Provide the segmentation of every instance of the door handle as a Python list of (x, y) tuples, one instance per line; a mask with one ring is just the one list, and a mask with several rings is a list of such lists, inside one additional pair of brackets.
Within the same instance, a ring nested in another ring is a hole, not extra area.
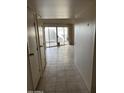
[(40, 47), (43, 47), (43, 45), (40, 45)]
[(29, 56), (34, 56), (34, 53), (30, 53)]

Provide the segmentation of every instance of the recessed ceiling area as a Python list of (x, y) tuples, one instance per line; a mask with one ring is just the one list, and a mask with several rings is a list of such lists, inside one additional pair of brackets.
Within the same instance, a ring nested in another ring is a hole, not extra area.
[(95, 15), (95, 2), (96, 4), (95, 0), (33, 0), (33, 3), (35, 3), (35, 7), (37, 11), (41, 17), (41, 19), (68, 19), (81, 18), (86, 17), (90, 15), (91, 16)]

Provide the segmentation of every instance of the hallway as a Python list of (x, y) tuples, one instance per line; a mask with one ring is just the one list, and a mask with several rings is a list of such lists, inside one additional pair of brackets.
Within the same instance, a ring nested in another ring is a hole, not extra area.
[(47, 65), (45, 70), (44, 75), (40, 81), (37, 89), (38, 91), (43, 89), (44, 93), (88, 93), (88, 91), (83, 80), (81, 79), (80, 75), (74, 65), (74, 46), (70, 46), (69, 45), (65, 46), (57, 47), (47, 48), (46, 53), (47, 61)]

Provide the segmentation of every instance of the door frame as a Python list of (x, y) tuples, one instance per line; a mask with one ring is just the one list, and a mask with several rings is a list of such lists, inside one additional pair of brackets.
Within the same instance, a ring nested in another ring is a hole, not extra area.
[(39, 35), (38, 30), (39, 32), (38, 28), (37, 15), (38, 14), (34, 14), (34, 24), (35, 32), (36, 42), (38, 54), (39, 62), (38, 60), (39, 67), (39, 71), (41, 72), (41, 76), (43, 71), (42, 70), (42, 65), (41, 60), (43, 59), (41, 59), (40, 46)]
[[(33, 29), (34, 35), (34, 37), (36, 45), (36, 49), (35, 49), (37, 56), (37, 62), (38, 60), (37, 64), (38, 64), (36, 67), (38, 72), (38, 76), (37, 77), (39, 78), (35, 79), (38, 81), (35, 83), (34, 84), (35, 80), (33, 80), (34, 75), (33, 74), (33, 70), (35, 69), (32, 69), (31, 65), (32, 61), (30, 60), (30, 56), (34, 56), (34, 54), (32, 53), (30, 53), (30, 49), (29, 46), (30, 48), (28, 40), (27, 42), (27, 55), (29, 59), (29, 64), (31, 69), (31, 73), (32, 83), (33, 89), (34, 91), (37, 87), (42, 74), (41, 72), (42, 72), (40, 64), (40, 58), (39, 47), (39, 43), (37, 35), (37, 26), (36, 15), (38, 15), (31, 10), (29, 9), (27, 10), (32, 13), (30, 15), (32, 16), (32, 20), (31, 23), (34, 30)], [(28, 34), (28, 33), (27, 32), (27, 34)], [(36, 60), (35, 59), (35, 61), (36, 61)]]
[(43, 32), (43, 45), (44, 49), (45, 61), (45, 65), (43, 69), (42, 66), (43, 68), (42, 62), (42, 58), (41, 55), (42, 57), (41, 50), (40, 39), (39, 30), (39, 26), (43, 27), (40, 25), (39, 25), (37, 17), (36, 16), (37, 29), (37, 33), (38, 43), (39, 48), (40, 60), (41, 62), (40, 62), (42, 71), (42, 75), (44, 71), (46, 66), (46, 55), (45, 50), (46, 52), (46, 47), (44, 41), (45, 39), (44, 28), (42, 28)]
[[(27, 45), (27, 67), (29, 64), (29, 68), (28, 68), (30, 72), (31, 77), (30, 75), (30, 77), (32, 89), (35, 90), (32, 77), (33, 77), (32, 74), (31, 66), (30, 61), (29, 55), (28, 44)], [(28, 80), (28, 75), (27, 78)], [(27, 73), (28, 73), (28, 72), (27, 71)]]

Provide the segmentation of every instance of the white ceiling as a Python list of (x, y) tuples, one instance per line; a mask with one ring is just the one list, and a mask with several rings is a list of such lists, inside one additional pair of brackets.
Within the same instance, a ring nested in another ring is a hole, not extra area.
[(37, 10), (37, 11), (40, 15), (42, 19), (70, 19), (84, 17), (90, 16), (94, 16), (95, 14), (95, 0), (33, 0), (33, 3), (35, 3), (35, 7)]

